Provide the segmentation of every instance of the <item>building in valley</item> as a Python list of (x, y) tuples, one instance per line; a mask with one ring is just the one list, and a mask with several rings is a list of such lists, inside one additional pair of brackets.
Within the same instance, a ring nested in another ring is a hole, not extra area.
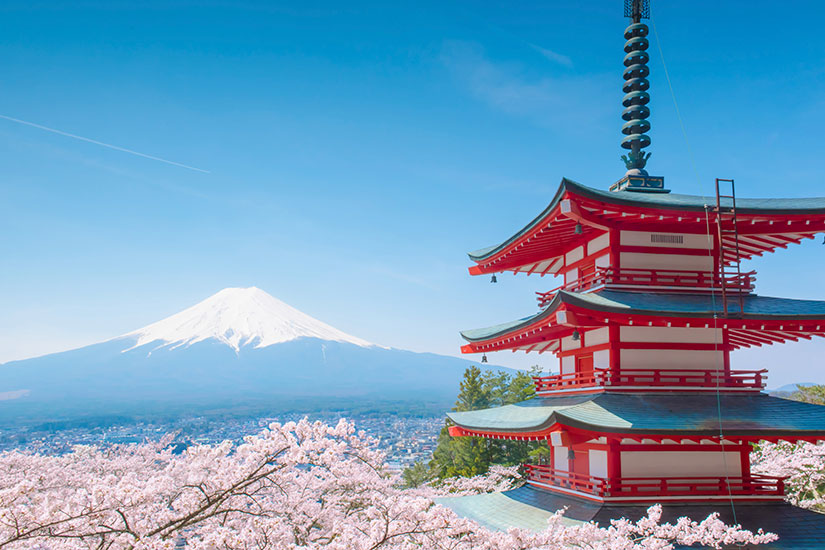
[(548, 207), (526, 226), (501, 244), (471, 253), (471, 275), (495, 277), (504, 272), (562, 278), (559, 288), (538, 294), (539, 313), (512, 322), (464, 332), (463, 353), (483, 354), (504, 349), (557, 356), (558, 374), (535, 377), (536, 398), (495, 409), (449, 413), (451, 435), (540, 442), (553, 449), (546, 463), (526, 465), (528, 485), (507, 493), (444, 500), (455, 511), (499, 529), (512, 525), (540, 528), (548, 515), (566, 506), (569, 520), (606, 522), (623, 517), (638, 519), (653, 502), (663, 504), (665, 521), (686, 515), (699, 520), (716, 510), (726, 521), (779, 533), (775, 548), (825, 548), (825, 516), (785, 504), (783, 480), (751, 473), (749, 455), (757, 441), (814, 441), (825, 439), (825, 407), (772, 397), (765, 393), (766, 370), (732, 370), (729, 356), (737, 349), (825, 336), (825, 302), (761, 296), (755, 290), (756, 273), (742, 270), (741, 262), (825, 233), (825, 199), (736, 199), (732, 180), (717, 180), (715, 198), (669, 193), (662, 178), (645, 172), (648, 123), (646, 2), (631, 0), (624, 3), (633, 23), (626, 30), (624, 126), (627, 174), (607, 190), (595, 189), (564, 179)]

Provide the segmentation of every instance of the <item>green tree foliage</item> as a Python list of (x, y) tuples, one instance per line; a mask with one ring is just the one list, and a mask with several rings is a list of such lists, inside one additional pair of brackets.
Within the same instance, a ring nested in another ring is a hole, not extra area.
[(825, 405), (825, 385), (798, 386), (797, 385), (797, 390), (791, 395), (791, 399), (814, 404)]
[(481, 409), (490, 407), (493, 399), (493, 394), (498, 392), (498, 387), (492, 387), (494, 376), (489, 370), (483, 375), (479, 368), (473, 366), (465, 370), (464, 378), (460, 384), (460, 389), (455, 406), (453, 408), (454, 411), (468, 411)]
[(413, 488), (418, 487), (434, 479), (434, 474), (426, 462), (420, 461), (414, 463), (411, 467), (407, 468), (402, 472), (403, 482), (403, 488)]
[[(529, 461), (531, 451), (535, 451), (540, 445), (536, 443), (494, 440), (477, 437), (450, 437), (446, 424), (440, 434), (430, 467), (432, 474), (440, 478), (456, 476), (472, 476), (486, 473), (491, 464), (516, 465)], [(531, 398), (535, 392), (533, 382), (531, 377), (532, 373), (520, 372), (513, 374), (505, 372), (482, 371), (474, 366), (466, 370), (453, 411), (468, 411), (501, 406), (518, 402)]]

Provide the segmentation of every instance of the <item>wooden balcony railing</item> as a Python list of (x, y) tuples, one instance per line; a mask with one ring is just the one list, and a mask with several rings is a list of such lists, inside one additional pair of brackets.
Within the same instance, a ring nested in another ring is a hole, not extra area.
[(733, 370), (728, 372), (712, 370), (639, 369), (596, 369), (591, 372), (580, 372), (533, 377), (536, 393), (594, 387), (616, 388), (629, 387), (658, 387), (743, 389), (762, 390), (765, 386), (767, 369), (757, 370)]
[(565, 490), (569, 490), (604, 498), (652, 499), (662, 497), (715, 496), (778, 497), (784, 496), (784, 478), (760, 475), (725, 477), (683, 477), (679, 476), (657, 477), (625, 477), (610, 480), (603, 478), (558, 470), (548, 465), (532, 464), (524, 464), (528, 482), (535, 482)]
[(593, 476), (579, 474), (556, 469), (548, 465), (532, 464), (524, 464), (525, 475), (528, 482), (532, 481), (542, 483), (563, 489), (567, 489), (593, 495), (604, 496), (609, 483), (607, 479)]
[(575, 389), (589, 387), (602, 387), (607, 385), (609, 369), (596, 369), (591, 372), (580, 372), (561, 374), (555, 374), (547, 376), (533, 376), (536, 392), (539, 393), (549, 391), (555, 391), (567, 389)]
[(721, 290), (723, 283), (727, 291), (751, 292), (755, 289), (756, 271), (722, 277), (717, 273), (702, 271), (596, 268), (595, 271), (569, 283), (547, 292), (536, 292), (540, 308), (544, 307), (551, 302), (558, 290), (565, 290), (573, 292), (579, 292), (598, 287), (637, 288), (655, 287), (660, 289), (664, 288), (675, 292), (684, 291), (702, 291)]

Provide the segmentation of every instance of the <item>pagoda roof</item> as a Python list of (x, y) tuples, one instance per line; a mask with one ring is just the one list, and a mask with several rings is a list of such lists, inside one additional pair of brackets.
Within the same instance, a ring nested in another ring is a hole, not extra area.
[[(714, 213), (710, 212), (710, 220), (706, 219), (706, 207), (715, 207), (716, 196), (689, 195), (670, 193), (647, 193), (635, 191), (609, 191), (588, 187), (564, 177), (549, 205), (529, 223), (502, 243), (480, 249), (469, 253), (469, 258), (480, 265), (469, 268), (473, 275), (509, 270), (544, 274), (551, 266), (536, 260), (553, 258), (579, 243), (600, 233), (615, 220), (621, 218), (623, 227), (641, 220), (650, 229), (679, 232), (677, 222), (684, 231), (692, 222), (694, 231), (706, 227), (708, 221), (715, 222)], [(741, 257), (747, 258), (808, 237), (825, 229), (825, 197), (813, 198), (736, 198), (736, 210), (740, 220), (749, 222), (766, 221), (769, 226), (748, 228), (755, 235), (768, 236), (768, 243), (758, 239), (742, 243)], [(783, 218), (794, 217), (795, 225), (773, 225), (777, 218)], [(573, 198), (578, 204), (579, 212), (568, 210), (563, 201)], [(575, 234), (575, 223), (584, 220), (582, 234)], [(733, 201), (723, 197), (720, 205), (730, 209)], [(792, 235), (786, 239), (778, 235)]]
[(458, 426), (473, 435), (538, 435), (558, 430), (564, 427), (599, 433), (650, 434), (671, 436), (716, 435), (722, 430), (726, 437), (757, 436), (761, 439), (796, 437), (825, 438), (825, 407), (761, 394), (754, 395), (700, 394), (602, 393), (578, 396), (538, 397), (514, 404), (495, 408), (472, 411), (447, 413), (449, 418)]
[[(570, 525), (580, 525), (591, 521), (603, 526), (609, 526), (611, 521), (624, 518), (635, 521), (647, 516), (648, 505), (597, 503), (524, 485), (518, 488), (503, 492), (455, 497), (444, 497), (436, 499), (437, 503), (451, 509), (459, 515), (472, 520), (490, 529), (504, 531), (513, 527), (526, 529), (538, 532), (547, 528), (547, 521), (556, 511), (564, 509), (563, 523)], [(674, 524), (683, 516), (699, 522), (714, 512), (719, 514), (719, 519), (728, 524), (739, 524), (744, 528), (755, 532), (759, 529), (780, 535), (778, 540), (759, 547), (768, 550), (793, 549), (819, 549), (825, 547), (825, 515), (809, 510), (802, 509), (785, 502), (755, 503), (738, 502), (735, 506), (735, 516), (730, 503), (674, 503), (665, 501), (661, 504), (662, 514), (661, 521)]]
[[(724, 324), (741, 331), (756, 330), (752, 336), (757, 336), (762, 326), (750, 326), (756, 323), (806, 322), (804, 326), (794, 325), (770, 327), (774, 332), (785, 333), (792, 338), (779, 338), (776, 342), (822, 332), (819, 325), (812, 325), (811, 321), (824, 321), (821, 328), (825, 331), (825, 301), (778, 298), (749, 294), (744, 296), (742, 314), (733, 319), (723, 318), (723, 303), (719, 294), (650, 293), (604, 290), (586, 293), (559, 290), (548, 305), (536, 314), (513, 321), (489, 327), (462, 331), (461, 336), (472, 344), (485, 342), (501, 344), (485, 350), (472, 345), (462, 350), (467, 353), (513, 348), (528, 344), (528, 340), (538, 337), (543, 341), (561, 336), (563, 331), (572, 332), (573, 326), (558, 325), (556, 313), (560, 311), (572, 311), (587, 315), (589, 320), (581, 320), (584, 326), (602, 326), (606, 324), (605, 314), (612, 319), (632, 324), (631, 320), (638, 316), (643, 321), (662, 326), (680, 320), (685, 324), (691, 319), (703, 320), (717, 318), (716, 322), (720, 327)], [(729, 309), (738, 312), (738, 298), (730, 299)], [(749, 345), (743, 331), (741, 344), (735, 341), (737, 345)], [(523, 340), (518, 346), (508, 345)]]

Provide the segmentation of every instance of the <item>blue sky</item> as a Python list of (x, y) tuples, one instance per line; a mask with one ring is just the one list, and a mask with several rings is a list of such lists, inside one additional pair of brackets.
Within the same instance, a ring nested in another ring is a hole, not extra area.
[[(301, 310), (362, 338), (396, 347), (456, 354), (460, 345), (459, 330), (503, 322), (535, 312), (533, 292), (557, 286), (549, 279), (503, 276), (497, 285), (467, 275), (467, 252), (503, 240), (547, 205), (562, 176), (602, 189), (624, 174), (619, 151), (623, 8), (616, 2), (510, 2), (324, 3), (31, 3), (5, 2), (0, 8), (1, 114), (209, 171), (204, 173), (129, 154), (0, 119), (0, 361), (70, 348), (112, 337), (167, 316), (229, 286), (258, 286)], [(711, 194), (714, 177), (735, 177), (740, 196), (824, 196), (825, 44), (822, 3), (801, 1), (777, 23), (776, 2), (654, 2), (653, 15), (688, 136), (684, 139), (654, 41), (651, 51), (652, 139), (650, 169), (678, 193)], [(825, 248), (817, 240), (754, 262), (760, 294), (824, 299)], [(741, 368), (772, 367), (771, 386), (802, 380), (825, 381), (821, 362), (825, 341), (740, 353), (733, 362)], [(548, 364), (553, 358), (497, 353), (490, 361), (508, 365)]]

